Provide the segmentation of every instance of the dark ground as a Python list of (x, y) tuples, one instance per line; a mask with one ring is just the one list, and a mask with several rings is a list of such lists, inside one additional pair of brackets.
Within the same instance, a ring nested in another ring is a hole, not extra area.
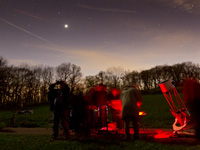
[[(140, 134), (141, 140), (153, 142), (155, 142), (167, 144), (173, 144), (180, 145), (178, 144), (185, 145), (195, 145), (200, 144), (200, 142), (196, 140), (194, 133), (194, 130), (187, 130), (178, 133), (178, 136), (173, 137), (169, 137), (174, 134), (173, 133), (172, 129), (140, 129)], [(52, 129), (50, 128), (46, 129), (48, 128), (2, 128), (4, 129), (0, 130), (0, 134), (16, 134), (21, 135), (19, 134), (26, 135), (47, 135), (51, 136), (52, 132)], [(95, 139), (103, 139), (124, 140), (125, 137), (124, 132), (122, 129), (117, 135), (116, 131), (106, 132), (102, 132), (98, 133), (96, 132), (92, 132), (90, 137), (88, 138)], [(71, 139), (73, 139), (84, 138), (79, 135), (78, 135), (73, 132), (71, 132)], [(62, 139), (62, 132), (60, 132), (60, 139)]]

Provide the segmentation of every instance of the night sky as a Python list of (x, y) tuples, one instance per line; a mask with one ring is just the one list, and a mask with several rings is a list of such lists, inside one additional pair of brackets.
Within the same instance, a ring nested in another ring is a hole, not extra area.
[(9, 63), (17, 66), (23, 63), (31, 65), (44, 65), (55, 67), (65, 62), (69, 62), (81, 67), (84, 76), (91, 75), (95, 75), (100, 71), (106, 71), (107, 68), (115, 66), (116, 67), (120, 66), (131, 71), (135, 70), (140, 71), (163, 64), (171, 65), (188, 61), (200, 64), (200, 0), (0, 0), (0, 56), (4, 57)]

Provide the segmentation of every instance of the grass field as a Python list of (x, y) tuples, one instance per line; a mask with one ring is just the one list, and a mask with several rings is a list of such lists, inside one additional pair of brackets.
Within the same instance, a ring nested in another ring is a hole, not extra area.
[(141, 111), (142, 110), (146, 111), (147, 115), (142, 118), (141, 123), (144, 127), (151, 128), (171, 128), (174, 121), (174, 117), (172, 115), (170, 111), (170, 108), (164, 96), (160, 94), (158, 95), (144, 95), (143, 98), (143, 103), (141, 107)]
[(1, 110), (0, 113), (0, 120), (3, 124), (4, 126), (19, 127), (25, 127), (23, 126), (32, 127), (46, 127), (48, 122), (49, 114), (50, 114), (49, 107), (48, 105), (44, 105), (36, 107), (31, 107), (23, 108), (23, 110), (33, 110), (33, 114), (23, 114), (15, 115), (14, 124), (11, 124), (11, 118), (12, 118), (15, 111), (20, 111), (19, 109), (17, 110)]
[[(51, 141), (51, 135), (27, 135), (5, 134), (0, 134), (0, 150), (35, 150), (41, 149), (44, 150), (53, 150), (57, 149), (62, 150), (66, 149), (81, 150), (131, 150), (135, 149), (142, 150), (195, 150), (200, 149), (200, 144), (194, 145), (189, 145), (183, 142), (175, 143), (174, 142), (170, 144), (157, 141), (150, 139), (144, 139), (136, 141), (126, 141), (115, 138), (110, 139), (105, 137), (98, 139), (92, 138), (86, 139), (80, 138), (75, 138), (69, 141), (61, 140)], [(172, 128), (172, 123), (174, 122), (174, 118), (170, 112), (170, 108), (168, 104), (163, 95), (143, 95), (143, 104), (141, 110), (146, 111), (147, 115), (142, 117), (140, 123), (141, 127), (146, 128)], [(16, 121), (16, 126), (21, 126), (21, 121), (24, 121), (24, 117), (28, 117), (26, 119), (32, 126), (39, 127), (47, 127), (49, 115), (49, 106), (40, 106), (26, 109), (31, 109), (35, 112), (31, 115), (24, 116), (22, 115), (17, 115), (15, 119)], [(13, 114), (13, 110), (0, 110), (0, 121), (4, 123), (5, 125), (9, 125), (9, 121)]]

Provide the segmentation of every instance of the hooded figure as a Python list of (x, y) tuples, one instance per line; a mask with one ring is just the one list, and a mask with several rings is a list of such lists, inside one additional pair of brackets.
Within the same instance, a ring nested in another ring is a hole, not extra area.
[(122, 119), (124, 120), (125, 124), (125, 131), (126, 139), (128, 139), (130, 138), (129, 125), (132, 120), (133, 124), (134, 134), (134, 139), (139, 139), (139, 109), (141, 105), (142, 101), (142, 96), (138, 89), (133, 85), (128, 85), (124, 87), (121, 94), (121, 98), (120, 98), (122, 102)]

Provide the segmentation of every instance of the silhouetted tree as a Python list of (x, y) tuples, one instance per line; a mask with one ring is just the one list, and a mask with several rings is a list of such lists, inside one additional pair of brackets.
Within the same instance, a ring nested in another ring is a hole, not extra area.
[(19, 66), (8, 66), (7, 60), (0, 56), (0, 106), (4, 105), (8, 105), (23, 106), (23, 104), (31, 104), (47, 102), (47, 96), (49, 85), (58, 80), (65, 80), (70, 86), (72, 90), (74, 86), (75, 88), (83, 90), (83, 87), (88, 88), (93, 87), (97, 84), (103, 83), (109, 88), (119, 88), (126, 84), (132, 83), (136, 83), (139, 87), (141, 89), (147, 90), (157, 88), (159, 83), (165, 80), (171, 79), (175, 81), (176, 85), (181, 86), (185, 77), (193, 77), (200, 81), (200, 68), (199, 64), (195, 64), (191, 62), (186, 62), (175, 64), (171, 66), (167, 65), (156, 66), (150, 69), (139, 72), (135, 71), (126, 71), (120, 67), (111, 67), (104, 71), (100, 71), (97, 75), (91, 76), (86, 76), (84, 82), (81, 82), (82, 78), (81, 67), (75, 65), (70, 63), (63, 63), (58, 66), (55, 69), (51, 67), (33, 66), (32, 67), (26, 64)]
[(77, 83), (80, 82), (80, 81), (82, 77), (81, 68), (80, 67), (73, 64), (71, 66), (71, 72), (70, 70), (71, 73), (69, 77), (68, 82), (72, 89), (74, 86), (76, 86)]
[(5, 96), (7, 84), (6, 80), (7, 82), (8, 72), (9, 74), (9, 69), (7, 65), (8, 65), (8, 64), (7, 60), (0, 56), (0, 105), (4, 105), (5, 104), (6, 94)]
[(125, 73), (125, 70), (121, 67), (111, 67), (107, 69), (107, 73), (108, 83), (107, 83), (110, 87), (115, 88), (120, 88), (122, 84), (122, 79)]
[(85, 87), (87, 88), (94, 87), (97, 83), (96, 76), (86, 76), (84, 82)]
[(48, 89), (50, 85), (54, 82), (54, 68), (52, 67), (45, 66), (47, 67), (42, 68), (42, 74), (41, 72), (42, 81), (41, 92), (41, 96), (44, 101), (48, 101)]
[(125, 85), (133, 83), (138, 85), (139, 87), (140, 85), (140, 77), (139, 72), (135, 71), (131, 71), (133, 72), (125, 72), (124, 76), (122, 77), (123, 83), (123, 85)]
[(56, 66), (56, 70), (57, 80), (67, 81), (70, 75), (72, 74), (71, 69), (71, 63), (64, 63), (60, 64), (57, 68)]
[(105, 71), (101, 71), (96, 75), (96, 79), (98, 84), (102, 83), (103, 84), (107, 84), (108, 77), (106, 72)]
[(143, 88), (146, 90), (149, 90), (150, 88), (151, 83), (150, 78), (150, 71), (148, 70), (143, 70), (145, 71), (141, 71), (140, 74), (141, 79)]

